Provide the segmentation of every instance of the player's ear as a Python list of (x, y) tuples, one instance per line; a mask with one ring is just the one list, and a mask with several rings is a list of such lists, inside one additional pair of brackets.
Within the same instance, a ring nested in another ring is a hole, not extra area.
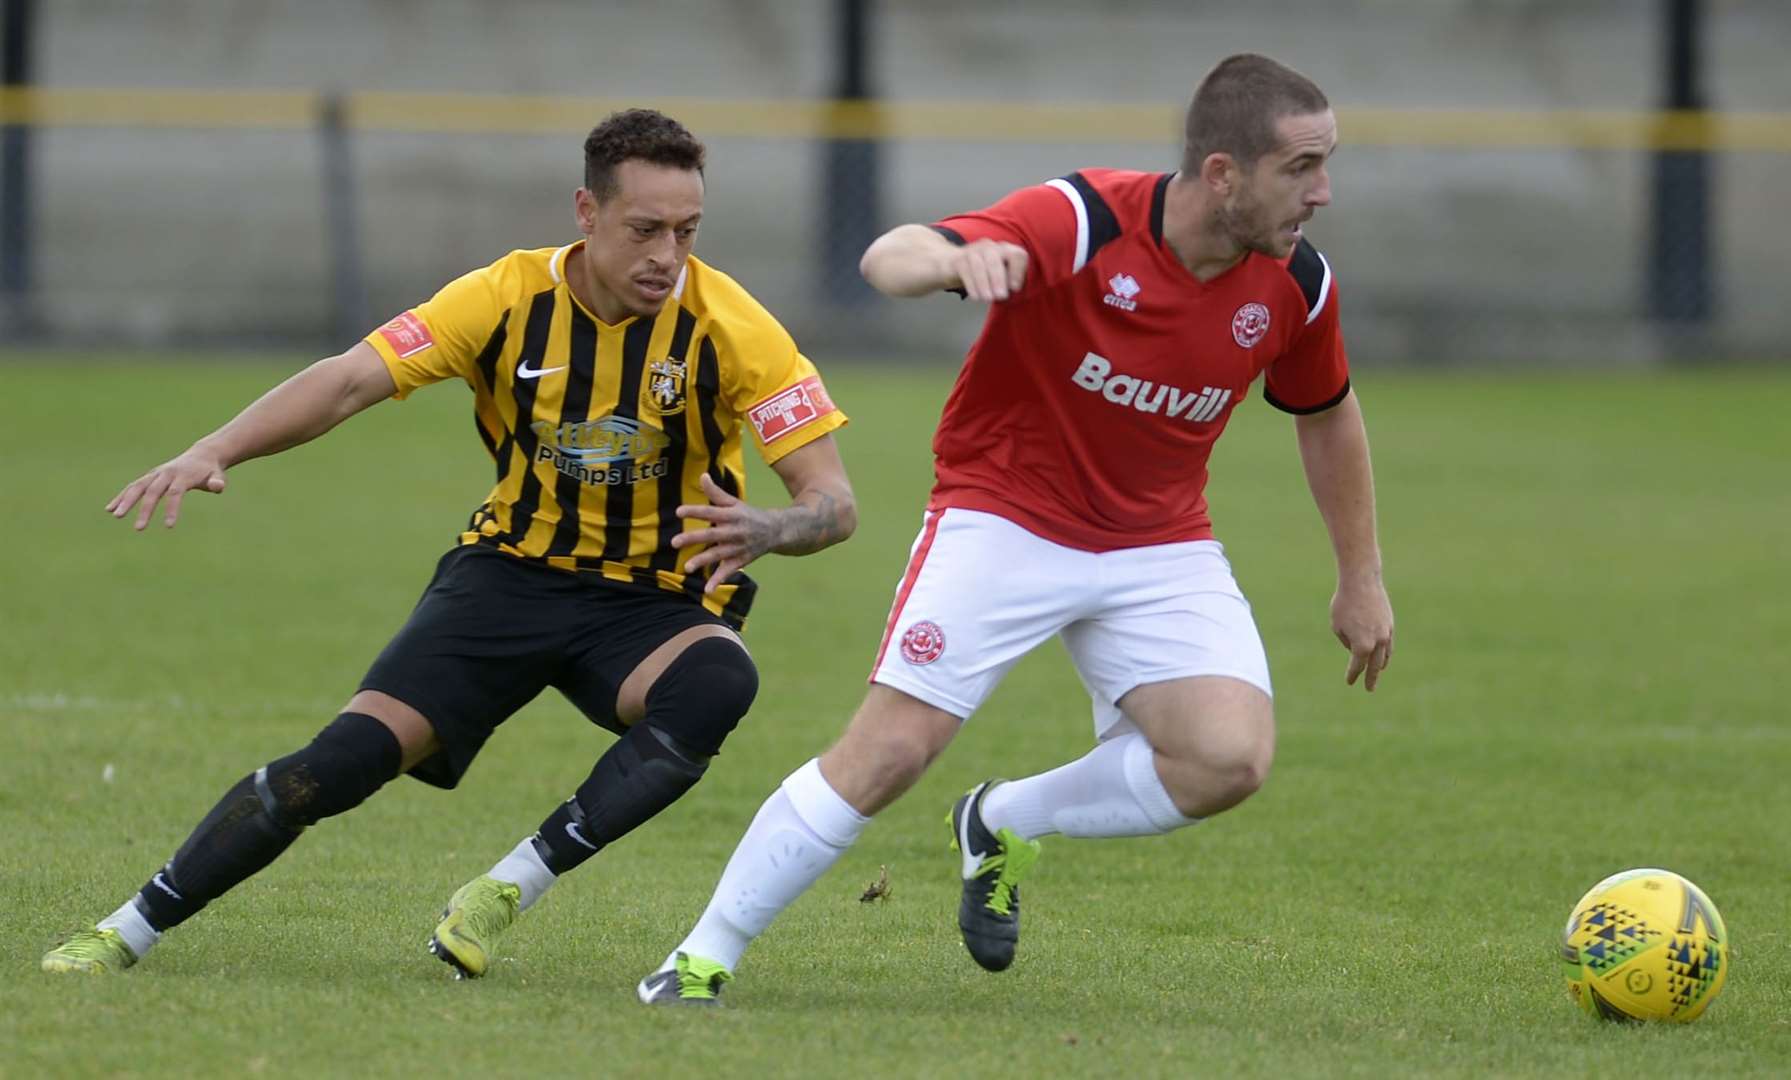
[(598, 211), (598, 202), (594, 194), (587, 188), (581, 186), (574, 191), (575, 218), (581, 231), (588, 236), (596, 230)]
[(1231, 194), (1239, 179), (1242, 171), (1235, 158), (1227, 152), (1215, 152), (1206, 156), (1200, 166), (1200, 178), (1213, 193), (1220, 196), (1227, 196)]

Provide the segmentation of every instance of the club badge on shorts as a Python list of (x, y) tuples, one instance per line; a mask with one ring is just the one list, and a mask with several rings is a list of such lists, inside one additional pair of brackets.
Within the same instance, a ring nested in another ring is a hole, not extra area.
[(924, 665), (932, 663), (942, 655), (946, 645), (945, 636), (937, 623), (925, 620), (912, 624), (904, 633), (901, 640), (901, 651), (906, 661), (914, 665)]

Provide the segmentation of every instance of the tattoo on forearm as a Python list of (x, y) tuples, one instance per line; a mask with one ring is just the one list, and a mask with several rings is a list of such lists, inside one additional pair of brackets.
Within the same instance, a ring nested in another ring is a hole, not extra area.
[(839, 500), (828, 492), (811, 492), (783, 512), (780, 541), (771, 549), (783, 554), (806, 554), (822, 550), (844, 538), (845, 532), (840, 517)]
[(748, 521), (749, 534), (744, 542), (752, 557), (765, 552), (777, 550), (780, 528), (776, 516), (771, 514), (762, 514)]

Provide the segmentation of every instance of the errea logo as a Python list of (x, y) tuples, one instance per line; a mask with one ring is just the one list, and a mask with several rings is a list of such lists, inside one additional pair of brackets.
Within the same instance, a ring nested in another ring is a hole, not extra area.
[(1110, 292), (1103, 297), (1103, 301), (1108, 305), (1127, 311), (1135, 311), (1137, 306), (1135, 298), (1142, 289), (1132, 276), (1124, 273), (1116, 273), (1108, 282)]
[(1191, 422), (1204, 423), (1216, 420), (1233, 397), (1232, 389), (1204, 386), (1199, 393), (1122, 374), (1112, 374), (1112, 362), (1089, 351), (1072, 376), (1072, 381), (1081, 388), (1098, 393), (1108, 402), (1145, 413), (1165, 412), (1170, 418), (1183, 418)]

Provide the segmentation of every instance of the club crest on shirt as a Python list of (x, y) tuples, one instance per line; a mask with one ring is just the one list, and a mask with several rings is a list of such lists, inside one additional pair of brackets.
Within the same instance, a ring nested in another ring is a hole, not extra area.
[(1264, 305), (1257, 302), (1249, 302), (1240, 307), (1234, 315), (1231, 325), (1234, 339), (1240, 347), (1251, 348), (1258, 344), (1266, 334), (1270, 325), (1270, 310)]
[(684, 361), (669, 357), (649, 362), (648, 391), (650, 399), (659, 412), (667, 415), (682, 412), (686, 405), (686, 365)]
[(939, 626), (932, 621), (924, 620), (912, 624), (904, 633), (901, 640), (901, 649), (904, 659), (911, 664), (919, 666), (932, 663), (940, 657), (945, 649), (945, 636)]

